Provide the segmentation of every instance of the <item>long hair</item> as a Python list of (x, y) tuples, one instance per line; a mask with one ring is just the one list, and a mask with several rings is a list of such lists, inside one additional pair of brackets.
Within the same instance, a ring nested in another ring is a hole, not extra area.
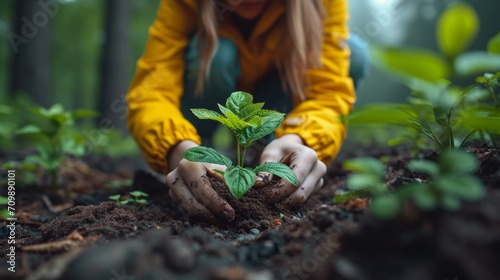
[[(323, 29), (323, 21), (325, 17), (324, 9), (321, 0), (286, 0), (286, 11), (285, 9), (287, 30), (281, 43), (285, 47), (285, 59), (276, 62), (276, 66), (280, 74), (282, 80), (282, 84), (294, 94), (299, 96), (303, 101), (305, 98), (304, 88), (310, 83), (306, 78), (306, 70), (310, 68), (321, 68), (321, 62)], [(205, 79), (209, 76), (210, 65), (218, 47), (218, 35), (217, 35), (219, 20), (216, 13), (216, 0), (199, 0), (200, 16), (198, 35), (198, 44), (201, 61), (196, 90), (196, 95), (202, 92)]]

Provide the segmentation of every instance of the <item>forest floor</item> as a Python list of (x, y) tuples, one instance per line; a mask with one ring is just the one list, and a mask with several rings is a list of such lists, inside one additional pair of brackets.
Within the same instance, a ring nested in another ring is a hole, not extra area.
[[(16, 197), (16, 273), (8, 271), (9, 231), (6, 220), (2, 220), (0, 234), (0, 279), (7, 279), (228, 279), (354, 279), (395, 279), (399, 280), (446, 279), (500, 279), (500, 149), (481, 147), (466, 149), (480, 160), (479, 176), (487, 188), (487, 194), (479, 201), (464, 203), (460, 210), (453, 212), (438, 210), (426, 213), (416, 211), (388, 221), (380, 220), (369, 214), (367, 198), (354, 199), (342, 205), (333, 205), (332, 194), (346, 189), (347, 171), (341, 168), (339, 162), (357, 155), (343, 153), (328, 169), (325, 186), (297, 209), (289, 209), (280, 204), (266, 205), (253, 192), (239, 201), (230, 200), (236, 211), (236, 219), (231, 223), (212, 224), (192, 220), (172, 203), (168, 195), (168, 187), (146, 171), (137, 171), (132, 175), (107, 173), (78, 161), (70, 170), (63, 171), (68, 198), (47, 194), (46, 190), (35, 186), (23, 188), (18, 185)], [(406, 150), (373, 149), (357, 150), (358, 155), (388, 156), (386, 180), (389, 186), (397, 187), (403, 179), (417, 176), (404, 168), (410, 157)], [(118, 205), (107, 197), (113, 194), (126, 194), (132, 190), (140, 190), (149, 194), (149, 203), (141, 205)], [(113, 187), (111, 182), (133, 177), (131, 185), (124, 187)], [(421, 158), (433, 158), (432, 153), (420, 153)]]

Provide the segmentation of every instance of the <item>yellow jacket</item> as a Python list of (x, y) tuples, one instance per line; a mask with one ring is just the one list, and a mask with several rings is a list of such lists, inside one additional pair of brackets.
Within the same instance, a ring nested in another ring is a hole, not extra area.
[[(149, 30), (150, 35), (144, 54), (137, 63), (137, 70), (127, 95), (128, 109), (128, 128), (137, 142), (150, 166), (156, 171), (162, 173), (169, 173), (166, 158), (169, 149), (183, 140), (191, 140), (200, 144), (201, 142), (196, 130), (183, 116), (180, 111), (180, 98), (183, 93), (184, 58), (188, 43), (198, 27), (196, 0), (162, 0), (160, 6), (157, 18)], [(323, 0), (327, 14), (325, 22), (322, 61), (322, 68), (307, 70), (311, 85), (305, 89), (306, 101), (294, 100), (294, 108), (286, 117), (283, 123), (276, 132), (277, 137), (286, 134), (298, 134), (308, 146), (317, 151), (318, 158), (329, 165), (337, 154), (345, 135), (345, 127), (337, 121), (337, 116), (347, 114), (355, 101), (355, 97), (352, 80), (348, 77), (350, 52), (345, 41), (348, 35), (347, 22), (347, 0)], [(237, 46), (240, 58), (241, 75), (238, 81), (238, 89), (252, 93), (253, 87), (263, 74), (274, 68), (276, 55), (281, 51), (278, 42), (279, 34), (285, 32), (286, 26), (284, 22), (285, 0), (271, 0), (246, 43), (231, 19), (231, 11), (218, 10), (218, 15), (223, 17), (220, 26), (220, 36), (231, 39)]]

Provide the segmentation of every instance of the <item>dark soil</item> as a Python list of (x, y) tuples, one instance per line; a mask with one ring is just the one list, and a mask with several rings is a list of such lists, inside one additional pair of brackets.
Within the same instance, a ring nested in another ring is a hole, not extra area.
[[(6, 253), (1, 254), (0, 279), (271, 279), (396, 279), (400, 280), (441, 279), (500, 279), (500, 150), (492, 148), (468, 148), (482, 162), (478, 174), (488, 189), (486, 197), (478, 201), (467, 203), (457, 212), (436, 211), (424, 213), (411, 209), (393, 221), (382, 221), (373, 217), (367, 209), (369, 199), (355, 199), (343, 205), (334, 205), (331, 201), (333, 193), (345, 189), (345, 180), (348, 174), (337, 162), (329, 168), (325, 185), (297, 209), (289, 209), (280, 204), (266, 204), (256, 189), (238, 201), (231, 197), (226, 187), (214, 183), (214, 187), (236, 210), (236, 219), (230, 223), (210, 224), (192, 219), (173, 204), (168, 195), (168, 187), (150, 174), (141, 171), (134, 173), (132, 186), (115, 189), (106, 187), (105, 177), (89, 179), (73, 170), (73, 188), (67, 188), (76, 194), (70, 203), (49, 196), (54, 206), (50, 211), (43, 201), (43, 190), (25, 188), (23, 192), (17, 194), (18, 201), (16, 235), (16, 273), (7, 271)], [(401, 183), (419, 176), (408, 171), (404, 166), (410, 157), (402, 151), (373, 149), (370, 154), (378, 157), (389, 156), (386, 179), (390, 187), (397, 188)], [(125, 195), (131, 190), (142, 190), (150, 195), (148, 204), (120, 206), (106, 198), (111, 194), (119, 193)], [(0, 251), (7, 252), (7, 229), (3, 221), (0, 233)], [(419, 156), (431, 159), (436, 156), (429, 152)], [(80, 180), (93, 183), (82, 188)], [(116, 180), (118, 176), (109, 174), (108, 181)], [(341, 154), (339, 161), (354, 155)], [(66, 205), (64, 212), (56, 207)], [(100, 177), (107, 174), (95, 171)]]

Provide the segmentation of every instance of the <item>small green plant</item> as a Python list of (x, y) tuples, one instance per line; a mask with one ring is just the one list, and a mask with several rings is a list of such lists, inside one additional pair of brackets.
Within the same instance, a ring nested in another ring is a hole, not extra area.
[(132, 197), (124, 200), (121, 200), (122, 196), (119, 194), (109, 196), (109, 199), (121, 205), (125, 205), (127, 204), (134, 203), (135, 205), (144, 204), (148, 203), (147, 197), (149, 196), (148, 194), (141, 191), (133, 191), (129, 193)]
[(462, 201), (472, 201), (481, 198), (485, 193), (485, 189), (482, 183), (474, 174), (478, 166), (477, 158), (461, 150), (446, 150), (438, 157), (436, 162), (427, 160), (413, 160), (408, 163), (407, 168), (414, 173), (424, 174), (429, 178), (420, 182), (405, 183), (394, 193), (390, 192), (384, 182), (384, 169), (381, 162), (372, 158), (360, 158), (347, 161), (344, 165), (346, 169), (357, 172), (348, 177), (347, 183), (351, 192), (335, 196), (334, 203), (341, 203), (357, 197), (372, 196), (371, 209), (374, 215), (383, 219), (393, 218), (403, 209), (404, 201), (410, 201), (423, 211), (429, 211), (440, 208), (450, 211), (459, 209)]
[(56, 104), (48, 109), (39, 107), (34, 109), (34, 112), (41, 120), (40, 124), (33, 124), (27, 125), (17, 130), (16, 134), (24, 136), (30, 141), (35, 143), (38, 153), (27, 157), (24, 161), (32, 164), (36, 164), (42, 167), (47, 173), (51, 187), (55, 188), (58, 175), (58, 169), (65, 155), (81, 156), (85, 153), (84, 137), (70, 129), (74, 123), (75, 119), (80, 118), (95, 116), (95, 112), (88, 110), (81, 109), (72, 111), (66, 111), (61, 104)]
[(476, 200), (482, 197), (485, 193), (485, 189), (482, 183), (474, 174), (478, 166), (477, 158), (463, 151), (453, 150), (446, 150), (438, 157), (437, 162), (426, 160), (414, 160), (408, 163), (408, 169), (413, 172), (426, 174), (430, 180), (421, 184), (413, 183), (405, 185), (399, 192), (400, 197), (410, 199), (421, 209), (426, 210), (430, 210), (441, 207), (447, 210), (457, 210), (460, 206), (462, 200)]
[(394, 203), (394, 197), (389, 191), (385, 183), (385, 172), (383, 163), (379, 160), (369, 157), (362, 157), (344, 161), (343, 168), (354, 173), (349, 176), (347, 180), (347, 186), (350, 191), (346, 193), (334, 196), (333, 202), (337, 204), (343, 203), (349, 200), (360, 197), (373, 197), (371, 204), (372, 213), (377, 216), (383, 218), (392, 216), (394, 211), (397, 210), (397, 203)]
[(240, 91), (233, 92), (227, 100), (225, 106), (217, 104), (222, 114), (211, 110), (203, 109), (191, 109), (194, 115), (200, 119), (214, 120), (219, 122), (231, 131), (236, 139), (237, 148), (236, 152), (237, 156), (237, 163), (233, 166), (232, 160), (209, 147), (200, 146), (189, 149), (184, 153), (183, 157), (190, 161), (224, 165), (227, 169), (223, 172), (219, 170), (214, 170), (223, 175), (231, 193), (236, 199), (240, 199), (254, 184), (256, 180), (256, 174), (259, 172), (267, 172), (280, 177), (295, 185), (299, 184), (298, 183), (296, 176), (288, 166), (282, 163), (276, 162), (268, 162), (254, 168), (244, 167), (244, 161), (246, 149), (250, 147), (254, 141), (259, 139), (273, 132), (280, 125), (284, 118), (284, 114), (275, 111), (262, 109), (265, 103), (253, 103), (253, 97), (248, 93)]
[[(500, 73), (490, 74), (500, 71), (500, 33), (490, 40), (486, 51), (465, 51), (478, 33), (479, 20), (477, 14), (469, 4), (456, 2), (449, 6), (440, 18), (437, 27), (437, 39), (440, 53), (425, 49), (379, 46), (373, 46), (371, 50), (373, 61), (380, 68), (396, 77), (411, 90), (411, 95), (408, 99), (408, 104), (374, 104), (356, 110), (347, 118), (351, 125), (362, 124), (375, 124), (398, 125), (406, 130), (400, 135), (389, 141), (390, 146), (409, 142), (418, 147), (430, 147), (438, 151), (463, 147), (466, 142), (478, 134), (492, 136), (500, 133), (499, 119), (500, 115), (497, 88), (498, 90)], [(476, 80), (476, 84), (463, 88), (455, 85), (466, 77), (480, 75)]]

